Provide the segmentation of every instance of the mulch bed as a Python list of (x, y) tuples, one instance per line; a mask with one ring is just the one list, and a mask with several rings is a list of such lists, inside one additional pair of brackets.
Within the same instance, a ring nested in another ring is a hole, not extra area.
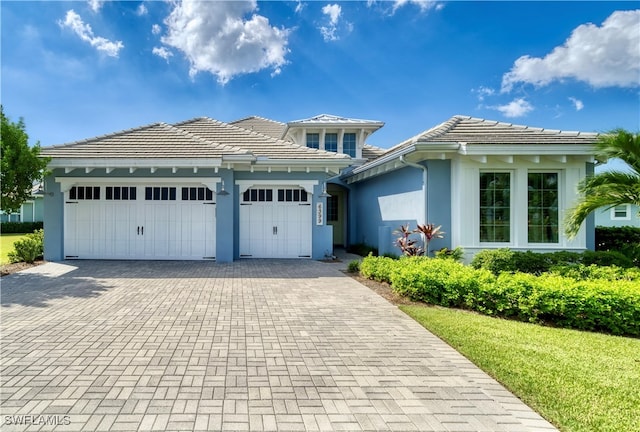
[(38, 260), (31, 264), (23, 262), (7, 264), (0, 266), (0, 276), (5, 276), (14, 273), (33, 267), (46, 263), (42, 260)]
[(389, 284), (368, 279), (361, 276), (355, 273), (347, 273), (346, 274), (362, 284), (366, 286), (391, 303), (395, 305), (413, 305), (420, 304), (405, 297), (401, 296), (394, 292)]

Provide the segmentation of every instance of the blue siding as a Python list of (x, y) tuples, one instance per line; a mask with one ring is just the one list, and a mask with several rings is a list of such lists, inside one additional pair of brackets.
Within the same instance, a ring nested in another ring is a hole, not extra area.
[(48, 261), (59, 261), (63, 259), (63, 241), (64, 231), (63, 216), (64, 198), (60, 188), (60, 184), (54, 181), (55, 174), (45, 177), (44, 186), (46, 193), (44, 199), (44, 206), (47, 210), (44, 219), (44, 259)]
[(451, 160), (431, 160), (427, 162), (428, 172), (428, 178), (427, 222), (435, 224), (436, 226), (441, 225), (444, 232), (444, 238), (440, 239), (434, 239), (430, 245), (430, 250), (433, 251), (443, 248), (451, 248), (451, 193)]

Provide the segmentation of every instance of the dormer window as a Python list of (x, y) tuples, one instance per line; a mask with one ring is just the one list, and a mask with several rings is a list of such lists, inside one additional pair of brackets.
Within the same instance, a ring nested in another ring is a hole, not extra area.
[(306, 136), (306, 146), (310, 148), (319, 149), (320, 140), (319, 137), (319, 133), (307, 133)]
[(351, 157), (356, 157), (356, 133), (345, 133), (343, 137), (343, 152)]
[(325, 145), (324, 149), (327, 151), (333, 152), (337, 152), (338, 150), (338, 134), (336, 133), (326, 133), (325, 138)]

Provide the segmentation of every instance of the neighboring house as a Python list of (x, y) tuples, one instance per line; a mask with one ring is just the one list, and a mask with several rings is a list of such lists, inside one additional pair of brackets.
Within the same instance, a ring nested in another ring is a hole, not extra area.
[(629, 226), (640, 227), (640, 206), (629, 204), (625, 204), (609, 208), (601, 208), (595, 211), (595, 226), (616, 227)]
[(0, 222), (42, 222), (44, 218), (44, 205), (42, 185), (41, 182), (33, 187), (31, 194), (31, 198), (23, 203), (20, 208), (19, 212), (10, 214), (5, 213), (4, 211), (0, 211)]
[(215, 259), (221, 263), (243, 258), (323, 258), (332, 254), (334, 245), (366, 243), (384, 252), (394, 252), (393, 231), (401, 225), (431, 222), (444, 227), (445, 238), (432, 242), (432, 249), (461, 246), (471, 254), (486, 248), (509, 247), (516, 249), (552, 250), (593, 248), (593, 218), (574, 240), (565, 239), (560, 225), (565, 211), (576, 198), (576, 183), (593, 171), (592, 145), (598, 134), (552, 131), (459, 116), (387, 150), (367, 145), (365, 140), (384, 124), (380, 122), (323, 115), (286, 124), (254, 116), (227, 124), (204, 117), (172, 125), (160, 123), (42, 150), (42, 155), (50, 157), (52, 174), (45, 180), (45, 258), (52, 261), (72, 258), (105, 259)]

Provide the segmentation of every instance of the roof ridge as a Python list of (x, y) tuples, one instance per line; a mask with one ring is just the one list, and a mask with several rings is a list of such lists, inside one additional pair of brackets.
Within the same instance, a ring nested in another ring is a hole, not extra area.
[(74, 141), (67, 143), (57, 144), (45, 147), (48, 148), (57, 148), (89, 143), (93, 141), (102, 140), (102, 139), (115, 137), (129, 133), (143, 130), (148, 129), (159, 126), (166, 123), (160, 122), (157, 122), (149, 124), (132, 128), (125, 129), (118, 131), (106, 134), (99, 135), (94, 137)]
[(269, 119), (261, 116), (254, 115), (250, 116), (249, 116), (227, 123), (233, 125), (240, 122), (252, 119), (257, 119), (267, 121), (273, 123), (275, 123), (279, 125), (286, 126), (286, 123), (281, 122), (276, 120)]

